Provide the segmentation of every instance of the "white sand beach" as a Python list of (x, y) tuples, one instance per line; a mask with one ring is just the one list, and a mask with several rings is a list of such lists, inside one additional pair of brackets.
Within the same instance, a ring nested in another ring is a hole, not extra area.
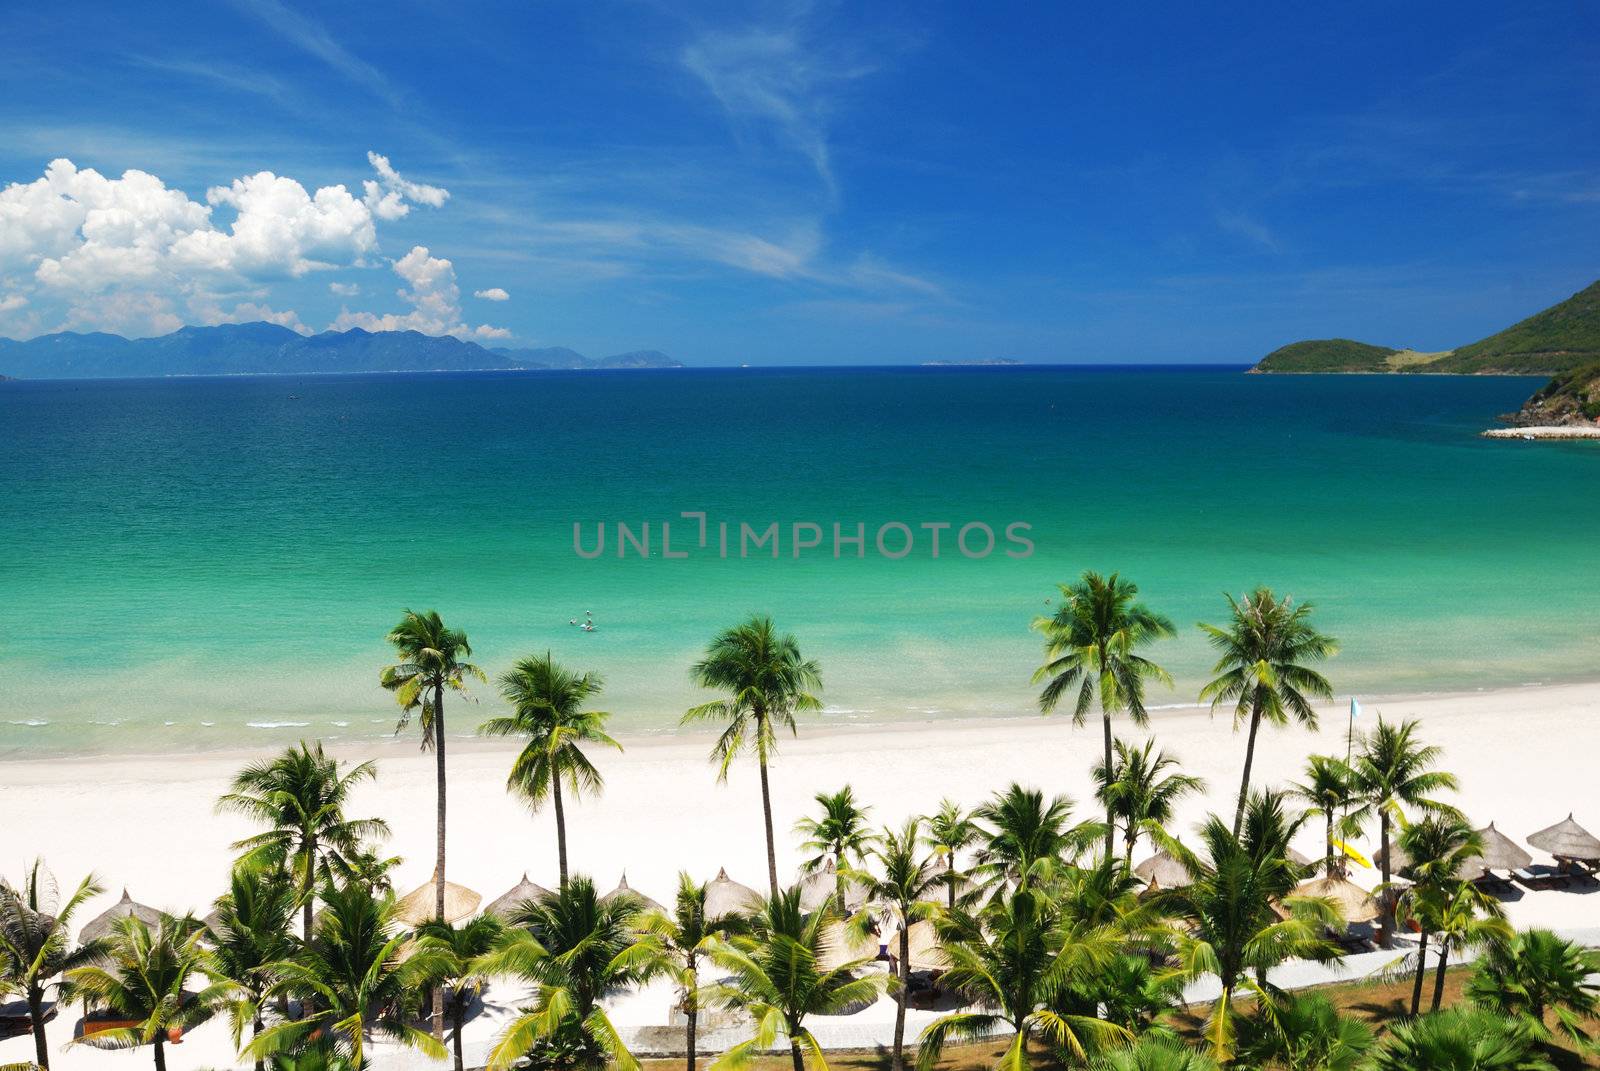
[[(42, 855), (64, 886), (94, 870), (108, 891), (77, 919), (80, 926), (127, 889), (136, 900), (168, 910), (205, 912), (225, 885), (231, 842), (250, 831), (241, 818), (215, 815), (212, 804), (249, 753), (20, 761), (7, 764), (0, 786), (0, 872), (14, 878), (25, 861)], [(1100, 745), (1098, 723), (1075, 729), (1065, 716), (971, 722), (842, 728), (806, 723), (799, 739), (785, 740), (772, 772), (781, 874), (792, 876), (801, 859), (788, 826), (811, 807), (813, 793), (850, 783), (883, 823), (930, 810), (945, 796), (973, 805), (1013, 780), (1070, 795), (1084, 818), (1094, 813), (1088, 771)], [(627, 738), (625, 753), (596, 755), (607, 781), (604, 796), (567, 807), (573, 868), (610, 890), (625, 872), (633, 889), (668, 902), (680, 868), (705, 880), (724, 866), (732, 877), (758, 889), (764, 885), (764, 857), (755, 769), (740, 763), (722, 786), (707, 759), (708, 733)], [(1595, 762), (1600, 753), (1600, 684), (1577, 684), (1364, 701), (1358, 731), (1383, 717), (1420, 719), (1424, 738), (1445, 748), (1444, 765), (1463, 781), (1459, 803), (1476, 825), (1494, 824), (1518, 841), (1572, 813), (1590, 829), (1600, 829)], [(527, 875), (542, 885), (555, 884), (554, 831), (549, 815), (532, 816), (503, 790), (513, 742), (460, 739), (450, 753), (449, 877), (493, 898)], [(402, 893), (428, 880), (432, 867), (434, 797), (432, 760), (409, 739), (358, 752), (336, 750), (343, 758), (379, 760), (379, 780), (361, 789), (349, 813), (383, 816), (393, 828), (392, 850), (406, 857), (396, 883)], [(1206, 798), (1186, 801), (1174, 830), (1184, 837), (1207, 809), (1224, 810), (1236, 791), (1244, 742), (1225, 716), (1182, 707), (1155, 711), (1153, 728), (1161, 745), (1209, 783)], [(1257, 785), (1294, 780), (1311, 751), (1344, 755), (1347, 711), (1342, 705), (1323, 710), (1321, 731), (1263, 728), (1256, 761)], [(1514, 924), (1574, 928), (1600, 926), (1600, 895), (1575, 890), (1525, 893), (1507, 906)], [(175, 1066), (225, 1066), (233, 1059), (224, 1027), (204, 1026), (205, 1052), (174, 1053)], [(145, 1066), (149, 1056), (79, 1049), (65, 1053), (59, 1067)], [(665, 993), (624, 1014), (635, 1026), (664, 1021)], [(0, 1064), (31, 1056), (26, 1036), (0, 1041)], [(1309, 855), (1320, 855), (1320, 826), (1308, 826), (1297, 847)], [(52, 1024), (52, 1045), (66, 1042), (74, 1015)], [(478, 712), (457, 706), (455, 724), (470, 725)], [(1353, 880), (1370, 888), (1377, 875), (1357, 870)], [(473, 1032), (487, 1038), (488, 1016)]]

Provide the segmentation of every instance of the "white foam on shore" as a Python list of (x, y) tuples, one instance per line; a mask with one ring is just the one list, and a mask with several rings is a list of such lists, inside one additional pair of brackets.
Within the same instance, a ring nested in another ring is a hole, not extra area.
[(308, 727), (311, 723), (302, 721), (287, 721), (283, 722), (247, 722), (246, 726), (250, 728), (259, 729), (298, 728), (303, 727)]
[(50, 724), (47, 720), (10, 720), (8, 724), (21, 727), (44, 727)]

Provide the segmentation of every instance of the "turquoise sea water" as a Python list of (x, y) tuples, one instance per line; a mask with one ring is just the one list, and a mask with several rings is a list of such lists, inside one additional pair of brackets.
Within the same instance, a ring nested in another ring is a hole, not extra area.
[[(771, 612), (824, 667), (827, 719), (867, 720), (1020, 713), (1030, 709), (1037, 641), (1027, 627), (1059, 582), (1086, 568), (1124, 571), (1183, 632), (1157, 652), (1179, 683), (1155, 702), (1191, 702), (1208, 660), (1194, 623), (1222, 616), (1222, 593), (1264, 583), (1317, 603), (1317, 618), (1345, 647), (1329, 670), (1341, 694), (1454, 689), (1593, 676), (1600, 661), (1600, 451), (1587, 445), (1486, 442), (1475, 434), (1537, 387), (1534, 378), (1246, 377), (1236, 369), (961, 368), (351, 376), (0, 384), (0, 753), (198, 748), (387, 734), (395, 708), (377, 685), (385, 632), (405, 606), (436, 607), (470, 633), (479, 663), (494, 673), (522, 654), (541, 650), (607, 677), (606, 703), (623, 731), (666, 730), (696, 697), (685, 670), (711, 633), (753, 611)], [(945, 543), (931, 558), (923, 522), (1030, 523), (1033, 557), (966, 559)], [(737, 557), (737, 523), (819, 523), (824, 547), (779, 559)], [(672, 520), (675, 549), (697, 541), (681, 510), (708, 513), (711, 547), (671, 561), (660, 556), (659, 522)], [(907, 524), (920, 543), (901, 561), (877, 556), (871, 533), (891, 520)], [(614, 521), (653, 527), (653, 557), (615, 557)], [(867, 525), (868, 557), (831, 557), (832, 523)], [(608, 525), (607, 554), (589, 561), (573, 553), (573, 523)], [(454, 715), (461, 732), (497, 705), (488, 687), (477, 709)], [(717, 521), (734, 522), (732, 557), (715, 554)], [(599, 627), (589, 634), (567, 623), (588, 610)]]

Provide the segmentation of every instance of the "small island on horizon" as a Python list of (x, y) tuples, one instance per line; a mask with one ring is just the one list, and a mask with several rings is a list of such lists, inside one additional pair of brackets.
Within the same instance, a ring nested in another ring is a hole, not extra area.
[(1020, 366), (1026, 362), (1012, 358), (990, 357), (988, 358), (956, 359), (944, 359), (930, 360), (921, 362), (921, 367), (960, 367), (983, 366)]

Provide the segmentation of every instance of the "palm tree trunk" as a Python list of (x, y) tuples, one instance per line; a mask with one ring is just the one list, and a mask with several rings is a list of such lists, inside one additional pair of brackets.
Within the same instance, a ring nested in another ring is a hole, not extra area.
[[(1103, 710), (1103, 739), (1104, 761), (1108, 787), (1113, 774), (1113, 739), (1112, 726), (1109, 712)], [(1107, 794), (1104, 858), (1109, 866), (1113, 857), (1115, 830), (1113, 811), (1112, 794), (1109, 790)]]
[(568, 883), (568, 865), (563, 802), (560, 787), (559, 775), (552, 774), (551, 783), (557, 835), (559, 878), (559, 888), (565, 890)]
[(165, 1038), (165, 1029), (156, 1032), (153, 1041), (153, 1054), (156, 1071), (166, 1071), (166, 1066), (164, 1046)]
[(1435, 974), (1435, 982), (1430, 1011), (1435, 1011), (1439, 1010), (1442, 998), (1449, 951), (1449, 940), (1441, 938), (1439, 950), (1439, 959)]
[(462, 1032), (465, 1010), (465, 1002), (461, 995), (458, 991), (452, 1012), (453, 1026), (453, 1050), (455, 1071), (464, 1071)]
[(903, 1052), (907, 999), (909, 995), (908, 985), (909, 979), (909, 918), (902, 914), (901, 931), (899, 937), (900, 953), (897, 974), (900, 985), (897, 1000), (892, 1062), (892, 1071), (905, 1071)]
[(684, 1008), (687, 1027), (686, 1053), (687, 1057), (687, 1071), (696, 1071), (697, 1061), (696, 1042), (698, 1011), (697, 956), (693, 946), (686, 951), (686, 964), (689, 982), (685, 988)]
[(953, 850), (947, 860), (947, 871), (948, 883), (947, 887), (949, 912), (953, 914), (956, 907), (956, 883), (954, 857)]
[(686, 1011), (687, 1033), (687, 1071), (696, 1071), (697, 1064), (696, 1041), (697, 1022), (698, 1012), (692, 1006)]
[(1419, 1014), (1423, 987), (1426, 970), (1426, 954), (1428, 946), (1429, 933), (1425, 928), (1421, 933), (1421, 939), (1418, 951), (1418, 962), (1414, 982), (1410, 1008), (1410, 1014), (1414, 1016)]
[(1259, 702), (1252, 704), (1251, 721), (1247, 744), (1247, 748), (1233, 831), (1235, 838), (1239, 835), (1247, 802), (1253, 761), (1253, 754), (1260, 722), (1261, 711)]
[(1387, 949), (1393, 947), (1393, 931), (1395, 926), (1394, 897), (1393, 891), (1389, 886), (1391, 875), (1390, 816), (1386, 810), (1380, 811), (1381, 875), (1383, 886), (1381, 901), (1382, 916), (1381, 923), (1383, 929), (1382, 946)]
[[(258, 1001), (257, 1011), (252, 1020), (252, 1041), (258, 1039), (264, 1027), (264, 1022), (259, 1011), (260, 1005)], [(258, 1055), (254, 1063), (255, 1071), (264, 1071), (265, 1065), (265, 1059)]]
[(793, 1067), (793, 1071), (806, 1071), (802, 1052), (798, 1041), (791, 1037), (790, 1042), (790, 1048)]
[[(446, 742), (442, 684), (436, 684), (434, 690), (434, 747), (436, 758), (436, 859), (435, 885), (436, 917), (442, 924), (445, 914), (446, 820)], [(444, 1013), (442, 988), (435, 986), (432, 999), (432, 1035), (437, 1040), (443, 1040)]]
[(837, 909), (842, 918), (846, 913), (845, 900), (844, 862), (842, 845), (835, 845), (835, 892), (837, 904)]
[[(758, 758), (769, 876), (770, 894), (772, 898), (777, 899), (779, 889), (776, 865), (775, 848), (767, 762), (765, 754), (759, 754)], [(800, 1060), (800, 1052), (797, 1045), (794, 1049), (796, 1061)]]
[(317, 871), (318, 842), (314, 834), (306, 838), (304, 849), (307, 861), (305, 884), (301, 891), (303, 897), (302, 912), (303, 941), (308, 944), (311, 940), (314, 920), (313, 906)]
[(1136, 845), (1138, 833), (1136, 825), (1130, 820), (1125, 833), (1125, 869), (1131, 872), (1132, 868), (1132, 858)]
[(1333, 874), (1334, 842), (1333, 830), (1334, 822), (1333, 812), (1331, 808), (1326, 813), (1325, 840), (1325, 855), (1324, 876), (1331, 878)]
[(49, 1055), (45, 1027), (42, 991), (35, 986), (29, 986), (27, 999), (31, 1028), (34, 1038), (37, 1066), (44, 1071), (49, 1071)]

